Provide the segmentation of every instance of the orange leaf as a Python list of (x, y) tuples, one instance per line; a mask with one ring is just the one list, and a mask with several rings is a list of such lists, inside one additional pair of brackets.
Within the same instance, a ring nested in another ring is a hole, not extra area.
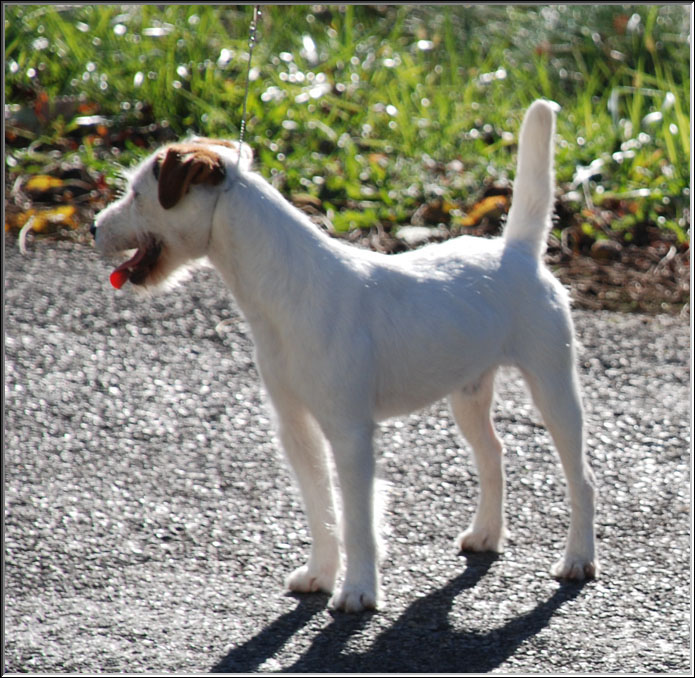
[(43, 215), (47, 222), (54, 225), (66, 226), (72, 229), (78, 228), (78, 224), (75, 218), (76, 212), (76, 208), (72, 205), (63, 205), (52, 209), (44, 210)]
[(63, 186), (63, 182), (61, 179), (48, 175), (36, 175), (28, 180), (25, 188), (30, 191), (43, 192), (47, 191), (53, 188), (58, 188)]
[(503, 195), (495, 195), (487, 197), (476, 203), (473, 207), (461, 221), (461, 225), (470, 227), (476, 225), (488, 214), (506, 209), (508, 202), (507, 198)]
[[(41, 232), (46, 230), (50, 226), (64, 226), (74, 229), (79, 226), (75, 218), (76, 212), (76, 208), (72, 205), (63, 205), (52, 209), (42, 210), (30, 209), (16, 216), (10, 226), (21, 229), (26, 226), (31, 221), (29, 229), (35, 232)], [(6, 231), (8, 225), (6, 221)]]

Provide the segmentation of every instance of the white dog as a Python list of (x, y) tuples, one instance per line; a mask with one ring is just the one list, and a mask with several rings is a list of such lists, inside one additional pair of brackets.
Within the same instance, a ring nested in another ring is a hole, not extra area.
[(330, 601), (335, 608), (353, 612), (376, 607), (379, 593), (373, 499), (374, 469), (373, 433), (378, 420), (407, 413), (448, 395), (455, 421), (473, 448), (482, 489), (473, 523), (456, 538), (461, 550), (501, 550), (505, 534), (502, 446), (492, 427), (490, 415), (495, 370), (500, 364), (519, 367), (557, 447), (568, 483), (571, 517), (565, 555), (551, 568), (555, 577), (580, 579), (598, 574), (594, 543), (594, 488), (583, 445), (583, 421), (567, 292), (542, 264), (541, 256), (550, 227), (554, 195), (553, 160), (554, 112), (549, 102), (537, 101), (529, 109), (522, 127), (513, 202), (503, 237), (496, 239), (462, 237), (391, 257), (349, 246), (324, 234), (251, 168), (251, 153), (246, 145), (200, 138), (166, 147), (152, 154), (132, 172), (126, 194), (99, 214), (94, 229), (97, 247), (107, 256), (135, 248), (135, 254), (111, 274), (116, 288), (128, 281), (145, 289), (159, 286), (192, 261), (207, 257), (227, 283), (252, 330), (258, 368), (277, 415), (280, 439), (301, 487), (313, 541), (308, 563), (291, 574), (286, 584), (292, 591), (333, 591), (340, 560), (340, 544), (326, 442), (332, 452), (343, 502), (342, 537), (346, 558), (345, 580)]

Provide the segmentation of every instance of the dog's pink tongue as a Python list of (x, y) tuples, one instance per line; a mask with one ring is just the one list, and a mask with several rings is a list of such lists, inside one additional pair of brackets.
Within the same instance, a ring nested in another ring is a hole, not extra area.
[(116, 268), (110, 275), (110, 282), (114, 288), (119, 289), (128, 281), (130, 274), (130, 270), (134, 268), (141, 260), (144, 256), (146, 251), (143, 247), (143, 249), (138, 249), (133, 257)]
[(111, 273), (110, 278), (110, 282), (114, 288), (119, 289), (126, 283), (128, 279), (128, 272), (116, 269)]

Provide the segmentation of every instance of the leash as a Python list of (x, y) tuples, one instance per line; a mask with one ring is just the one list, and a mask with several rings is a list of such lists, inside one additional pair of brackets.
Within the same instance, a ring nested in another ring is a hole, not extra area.
[(256, 39), (257, 20), (261, 14), (259, 5), (254, 5), (253, 17), (249, 29), (248, 58), (246, 80), (241, 123), (240, 125), (239, 150), (237, 165), (239, 165), (242, 153), (242, 149), (246, 126), (247, 104), (249, 89), (253, 49), (255, 45)]

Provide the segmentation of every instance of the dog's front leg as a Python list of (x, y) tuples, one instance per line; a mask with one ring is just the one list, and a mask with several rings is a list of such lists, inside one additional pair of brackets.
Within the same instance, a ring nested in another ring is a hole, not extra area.
[(343, 535), (346, 559), (346, 571), (342, 588), (335, 593), (331, 600), (331, 607), (349, 612), (358, 612), (377, 607), (378, 597), (377, 546), (374, 521), (374, 479), (373, 424), (352, 427), (349, 433), (328, 435), (333, 451), (343, 502)]
[(290, 590), (298, 592), (333, 591), (336, 575), (340, 562), (338, 537), (336, 533), (336, 518), (331, 477), (327, 462), (324, 438), (317, 424), (308, 412), (291, 399), (282, 399), (275, 397), (274, 402), (278, 423), (278, 432), (283, 448), (298, 481), (306, 509), (312, 541), (310, 558), (307, 563), (290, 574), (285, 583)]

